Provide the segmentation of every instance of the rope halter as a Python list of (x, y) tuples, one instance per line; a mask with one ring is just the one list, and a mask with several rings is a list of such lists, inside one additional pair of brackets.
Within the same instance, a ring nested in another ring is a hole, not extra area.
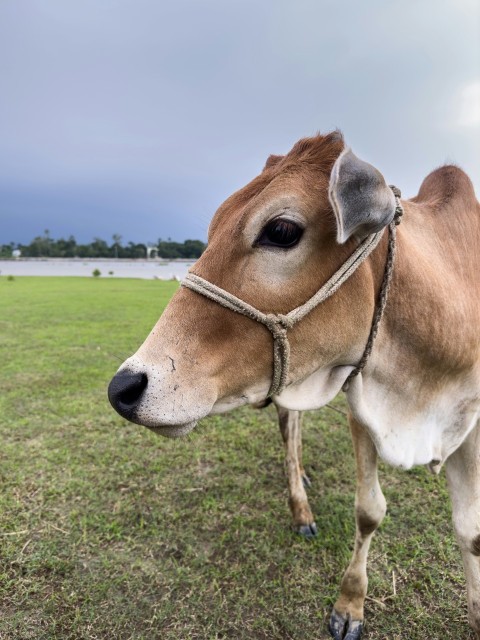
[[(288, 340), (287, 331), (314, 309), (336, 292), (341, 285), (356, 271), (378, 245), (383, 234), (383, 228), (380, 232), (367, 236), (350, 256), (321, 288), (307, 301), (286, 314), (265, 314), (231, 293), (195, 274), (190, 272), (182, 282), (182, 285), (234, 312), (238, 313), (262, 324), (271, 332), (273, 339), (273, 368), (272, 381), (267, 397), (280, 394), (286, 386), (289, 371), (290, 353), (290, 345)], [(395, 219), (388, 225), (389, 237), (387, 256), (383, 279), (379, 294), (368, 340), (362, 358), (347, 378), (342, 388), (346, 392), (350, 380), (361, 372), (365, 366), (372, 349), (382, 315), (385, 307), (392, 275), (395, 251), (396, 227), (400, 222), (403, 210), (400, 200), (400, 189), (391, 186), (396, 202)]]

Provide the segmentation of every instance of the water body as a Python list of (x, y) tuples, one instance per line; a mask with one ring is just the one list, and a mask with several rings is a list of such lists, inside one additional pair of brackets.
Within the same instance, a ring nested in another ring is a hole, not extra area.
[(101, 273), (100, 277), (113, 278), (126, 278), (159, 279), (167, 280), (174, 279), (180, 280), (184, 278), (189, 268), (194, 264), (194, 260), (190, 261), (176, 261), (168, 262), (154, 259), (150, 260), (128, 260), (124, 259), (112, 260), (95, 259), (91, 260), (75, 259), (26, 259), (0, 260), (0, 276), (75, 276), (92, 277), (92, 272), (97, 268)]

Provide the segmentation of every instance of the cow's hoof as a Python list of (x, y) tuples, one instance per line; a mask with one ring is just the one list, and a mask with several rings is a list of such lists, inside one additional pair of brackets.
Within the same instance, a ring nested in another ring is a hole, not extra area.
[(304, 488), (308, 489), (309, 488), (312, 486), (312, 483), (310, 479), (306, 474), (302, 474), (302, 481)]
[(363, 623), (357, 620), (353, 620), (350, 616), (345, 617), (337, 613), (334, 608), (332, 612), (328, 628), (331, 635), (334, 640), (359, 640), (362, 634), (363, 628)]
[(310, 524), (297, 526), (296, 531), (297, 533), (307, 539), (311, 539), (317, 535), (317, 528), (315, 522), (314, 522)]

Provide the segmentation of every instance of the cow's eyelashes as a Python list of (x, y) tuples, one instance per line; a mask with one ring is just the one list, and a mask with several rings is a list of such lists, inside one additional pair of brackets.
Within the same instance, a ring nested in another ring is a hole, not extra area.
[(255, 245), (286, 248), (290, 248), (296, 245), (299, 241), (303, 233), (303, 228), (296, 223), (290, 220), (280, 218), (276, 218), (268, 223), (262, 230), (256, 241)]

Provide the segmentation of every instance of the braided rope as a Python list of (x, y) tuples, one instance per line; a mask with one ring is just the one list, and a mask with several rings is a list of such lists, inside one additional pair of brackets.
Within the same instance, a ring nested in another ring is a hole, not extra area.
[[(383, 230), (367, 237), (323, 286), (308, 301), (286, 314), (266, 314), (218, 286), (193, 273), (188, 273), (182, 285), (234, 312), (241, 314), (264, 325), (272, 333), (273, 343), (273, 371), (271, 384), (267, 398), (280, 393), (286, 385), (289, 370), (290, 348), (287, 331), (316, 307), (336, 292), (341, 285), (355, 272), (377, 246), (383, 234)], [(395, 219), (389, 226), (389, 238), (386, 265), (367, 345), (360, 361), (347, 378), (342, 388), (347, 391), (350, 380), (363, 370), (370, 355), (387, 299), (392, 275), (395, 252), (396, 227), (400, 222), (403, 211), (400, 201), (400, 190), (391, 185), (396, 201)]]
[(304, 318), (310, 311), (335, 293), (338, 289), (354, 272), (368, 257), (378, 244), (384, 231), (382, 231), (367, 237), (333, 275), (307, 302), (288, 313), (286, 317), (291, 318), (295, 323)]
[(400, 202), (401, 192), (395, 185), (389, 185), (395, 197), (396, 205), (394, 220), (388, 225), (389, 236), (384, 274), (381, 285), (369, 335), (364, 352), (357, 366), (350, 373), (342, 386), (342, 391), (347, 392), (351, 380), (363, 371), (373, 348), (373, 344), (377, 335), (381, 319), (386, 305), (392, 277), (396, 248), (396, 227), (400, 224), (403, 213), (403, 208)]
[(287, 336), (287, 330), (293, 326), (294, 321), (284, 314), (265, 314), (232, 294), (193, 273), (188, 273), (186, 278), (182, 281), (182, 285), (200, 294), (230, 310), (248, 317), (266, 326), (273, 336), (273, 372), (272, 381), (268, 396), (279, 393), (285, 386), (288, 374), (290, 355), (290, 347)]

